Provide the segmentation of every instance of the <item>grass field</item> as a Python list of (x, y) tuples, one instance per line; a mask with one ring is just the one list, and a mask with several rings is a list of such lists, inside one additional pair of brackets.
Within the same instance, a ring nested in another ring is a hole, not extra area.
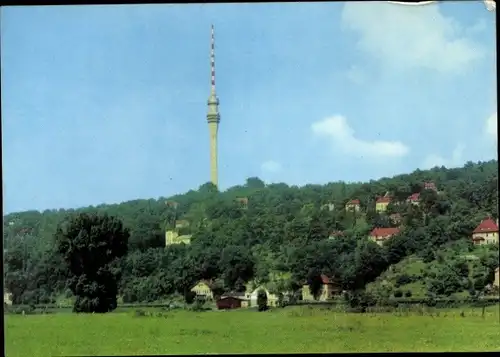
[(368, 314), (352, 314), (335, 312), (319, 308), (297, 307), (260, 312), (242, 310), (198, 313), (186, 311), (166, 312), (156, 312), (154, 316), (137, 316), (133, 313), (113, 313), (102, 315), (51, 314), (47, 315), (5, 315), (5, 347), (7, 356), (102, 355), (237, 353), (348, 352), (416, 351), (500, 351), (499, 330), (499, 306), (486, 308), (486, 315), (481, 317), (481, 309), (449, 310), (440, 310), (437, 316), (411, 314), (407, 316), (399, 316), (390, 313)]

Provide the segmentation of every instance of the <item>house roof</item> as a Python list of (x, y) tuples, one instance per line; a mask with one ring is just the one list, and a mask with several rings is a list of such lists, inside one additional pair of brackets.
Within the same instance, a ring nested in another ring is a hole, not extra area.
[(321, 275), (321, 280), (323, 284), (329, 284), (330, 282), (330, 280), (326, 275), (322, 274)]
[(385, 197), (379, 197), (376, 202), (377, 203), (389, 203), (391, 202), (391, 198), (389, 197), (383, 196)]
[(191, 288), (192, 289), (198, 285), (200, 284), (204, 284), (208, 286), (211, 290), (212, 289), (213, 281), (208, 280), (204, 279), (205, 280), (200, 280), (195, 283)]
[(419, 199), (420, 193), (414, 193), (408, 197), (408, 200), (411, 201), (418, 201)]
[(321, 274), (320, 277), (323, 284), (333, 284), (339, 279), (337, 279), (334, 277), (328, 277), (327, 275), (323, 274)]
[(230, 292), (222, 295), (221, 298), (229, 298), (227, 297), (239, 298), (241, 299), (245, 297), (245, 292)]
[[(327, 275), (323, 274), (320, 275), (320, 277), (323, 285), (324, 284), (335, 284), (338, 279), (337, 279), (334, 277), (328, 277)], [(307, 285), (308, 283), (309, 282), (305, 281), (304, 280), (303, 285)]]
[(374, 228), (370, 234), (370, 236), (379, 237), (385, 237), (394, 235), (399, 233), (401, 229), (397, 228)]
[(243, 296), (224, 295), (223, 295), (217, 301), (217, 303), (222, 302), (220, 301), (232, 299), (241, 301), (245, 300)]
[(485, 233), (498, 232), (499, 230), (498, 226), (497, 225), (493, 219), (489, 218), (486, 218), (488, 219), (484, 219), (474, 230), (473, 233)]
[(360, 204), (360, 200), (358, 199), (353, 199), (347, 202), (348, 206), (350, 204)]

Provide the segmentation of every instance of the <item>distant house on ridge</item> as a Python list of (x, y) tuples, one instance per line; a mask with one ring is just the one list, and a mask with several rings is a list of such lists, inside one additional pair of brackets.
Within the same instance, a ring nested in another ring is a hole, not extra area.
[(407, 202), (414, 205), (419, 205), (420, 201), (420, 193), (414, 193), (408, 197)]
[(348, 201), (345, 207), (345, 210), (348, 211), (353, 211), (358, 212), (360, 209), (360, 200), (358, 199), (353, 199), (349, 201)]
[(377, 199), (375, 208), (376, 212), (384, 212), (386, 211), (388, 206), (391, 201), (391, 198), (386, 196), (382, 197), (380, 197)]
[(474, 230), (472, 234), (472, 238), (474, 245), (496, 244), (500, 243), (499, 242), (499, 235), (498, 218), (496, 223), (492, 218), (487, 218), (482, 221)]
[(374, 228), (371, 232), (368, 238), (381, 246), (384, 242), (400, 232), (400, 228)]

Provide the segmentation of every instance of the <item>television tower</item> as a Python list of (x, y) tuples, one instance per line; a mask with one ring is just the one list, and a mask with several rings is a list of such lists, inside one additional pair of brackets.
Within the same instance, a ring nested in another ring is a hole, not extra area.
[(210, 172), (211, 182), (218, 188), (218, 164), (217, 145), (218, 127), (220, 120), (220, 116), (218, 108), (219, 100), (216, 94), (215, 83), (215, 48), (214, 27), (212, 24), (211, 29), (211, 50), (210, 54), (211, 66), (211, 89), (208, 101), (208, 105), (207, 120), (209, 129), (210, 143)]

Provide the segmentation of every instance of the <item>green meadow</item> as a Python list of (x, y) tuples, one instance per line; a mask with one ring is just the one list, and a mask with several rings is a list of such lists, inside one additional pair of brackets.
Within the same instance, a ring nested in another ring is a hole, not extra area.
[(106, 355), (237, 353), (349, 352), (454, 351), (500, 351), (499, 333), (500, 329), (499, 305), (486, 308), (484, 315), (481, 309), (471, 309), (437, 310), (432, 313), (370, 313), (360, 314), (337, 312), (326, 309), (306, 307), (294, 307), (261, 312), (244, 310), (203, 312), (151, 310), (144, 315), (132, 312), (102, 314), (89, 314), (5, 315), (5, 347), (7, 356)]

